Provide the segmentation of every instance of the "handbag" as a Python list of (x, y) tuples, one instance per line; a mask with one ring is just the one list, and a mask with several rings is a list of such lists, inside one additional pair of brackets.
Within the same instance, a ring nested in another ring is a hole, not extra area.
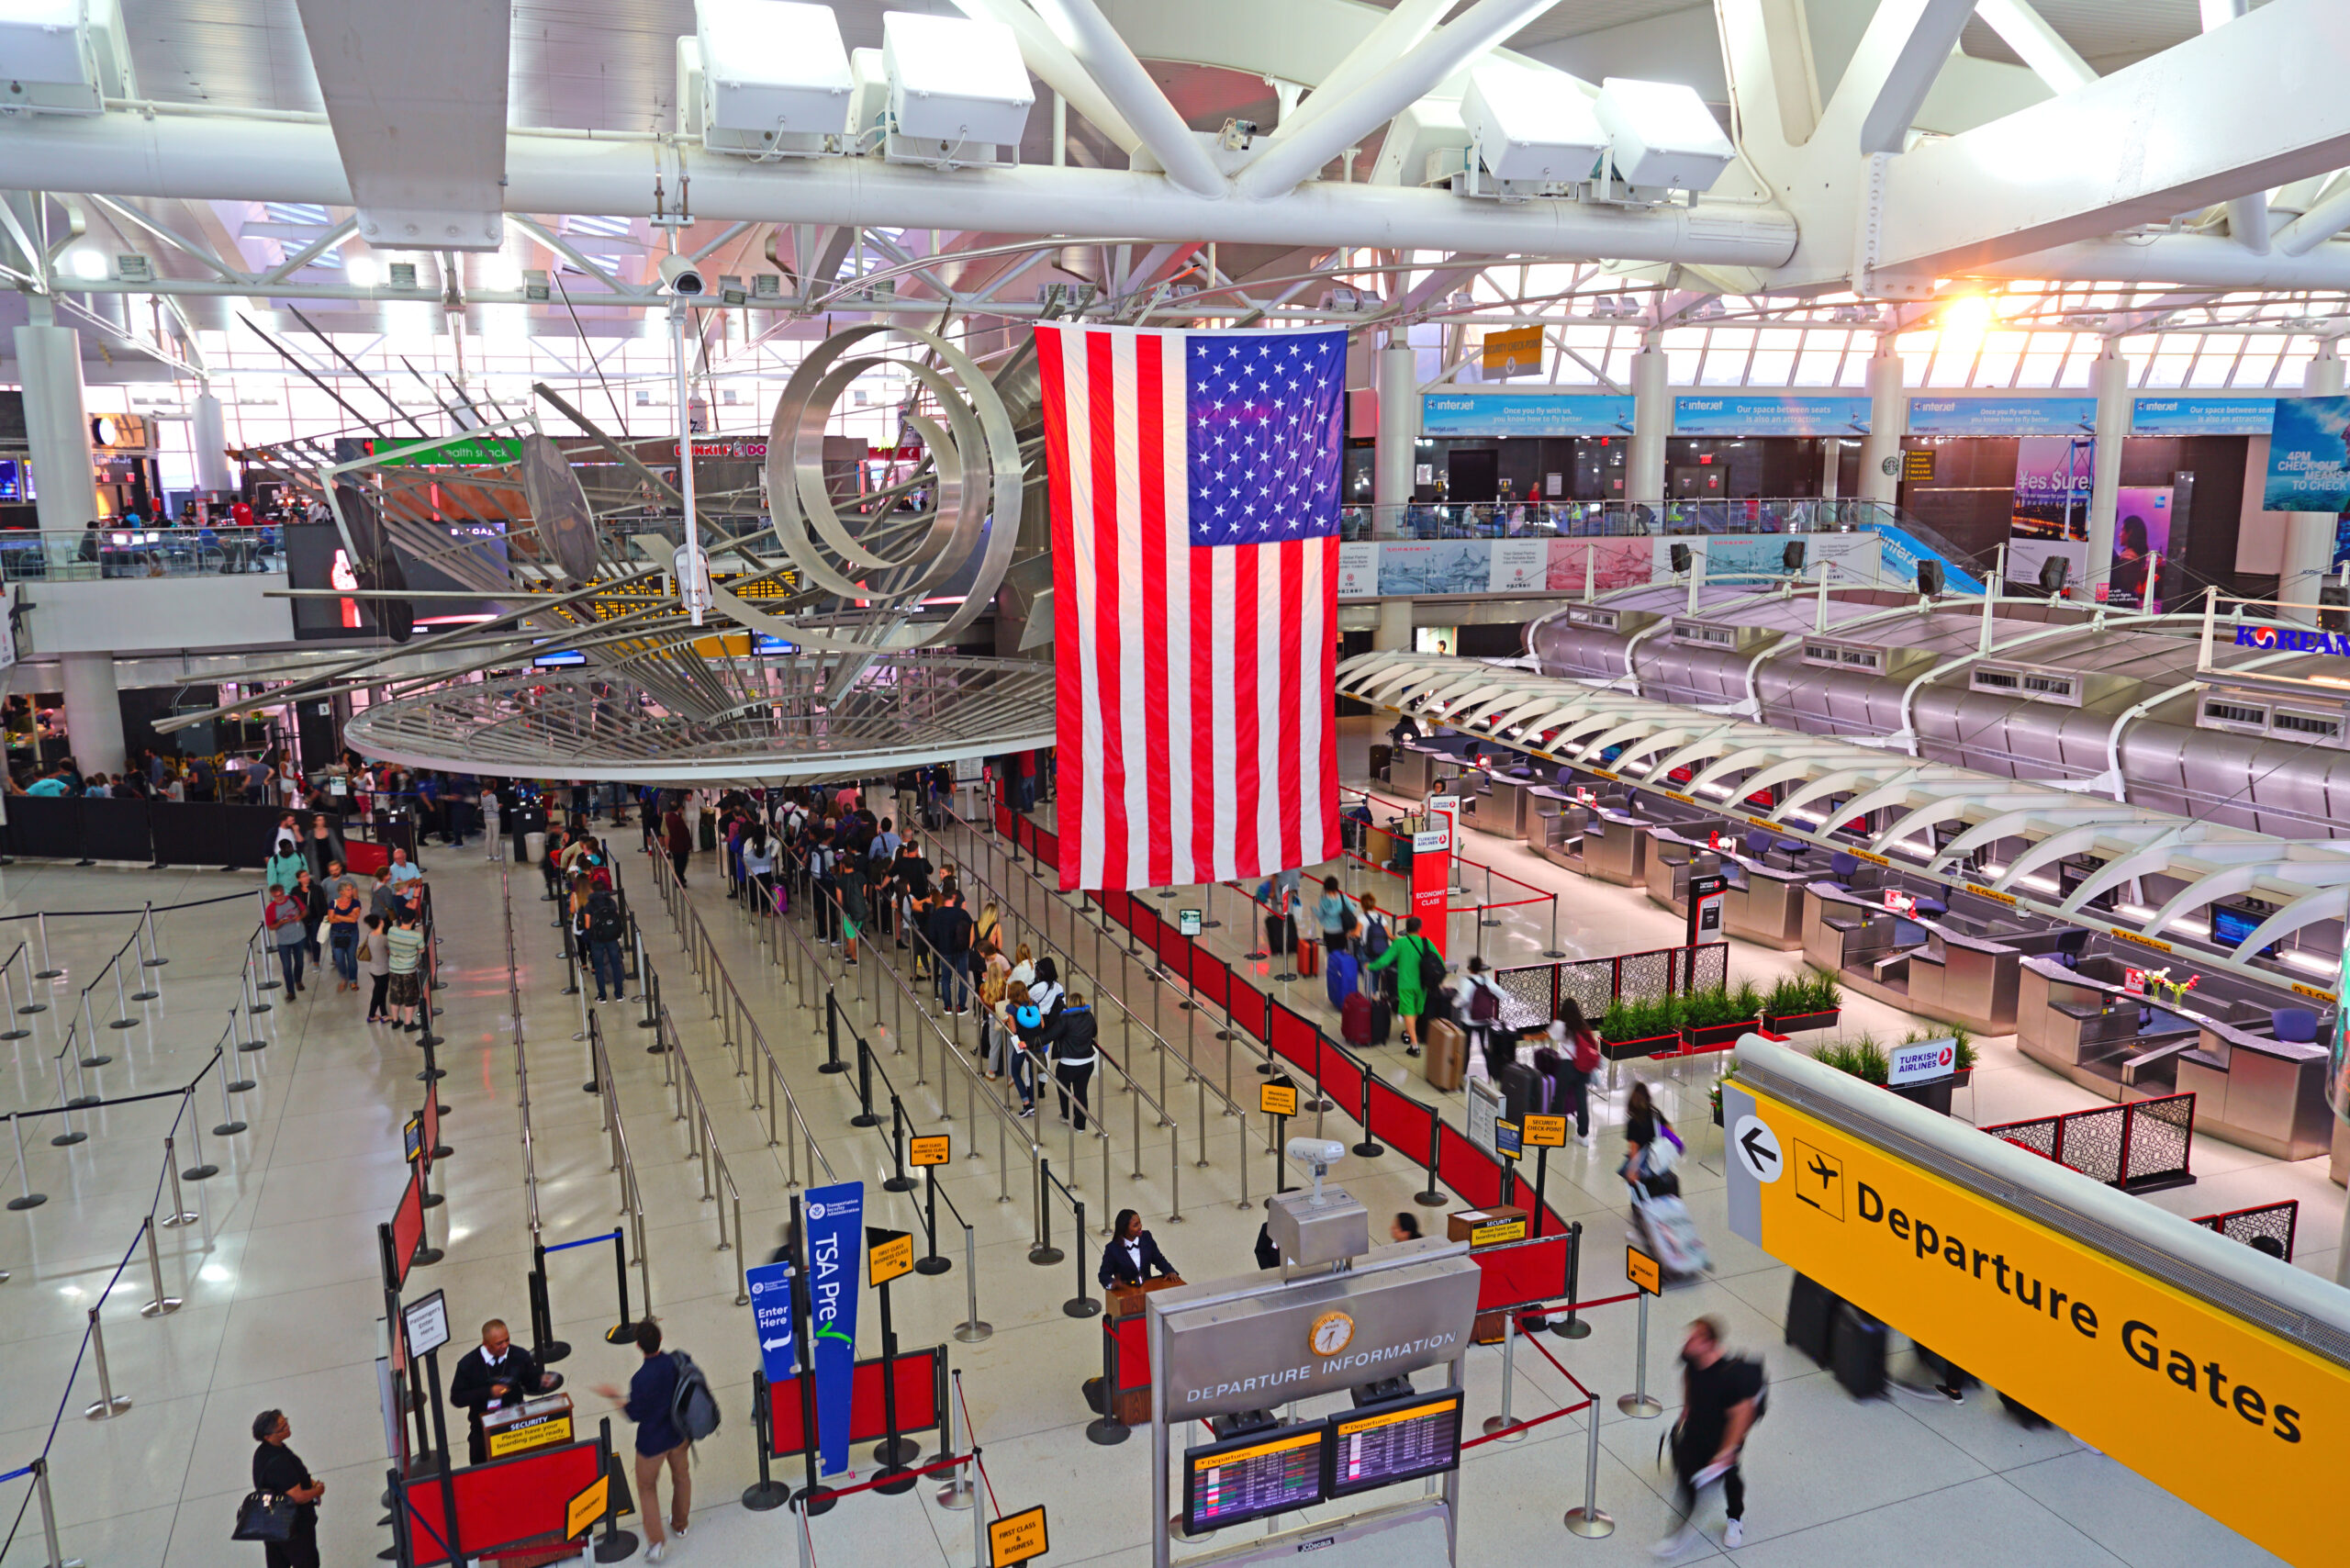
[(297, 1506), (284, 1495), (255, 1491), (248, 1494), (240, 1504), (231, 1540), (238, 1541), (287, 1541), (291, 1536)]

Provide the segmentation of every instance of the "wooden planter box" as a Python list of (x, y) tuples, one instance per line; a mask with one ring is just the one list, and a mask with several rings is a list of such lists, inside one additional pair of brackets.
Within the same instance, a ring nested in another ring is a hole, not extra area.
[(1727, 1023), (1688, 1027), (1684, 1030), (1684, 1048), (1693, 1052), (1718, 1049), (1733, 1045), (1743, 1035), (1759, 1030), (1763, 1025), (1760, 1017)]
[(1769, 1025), (1775, 1033), (1787, 1034), (1833, 1028), (1841, 1018), (1840, 1007), (1818, 1012), (1767, 1016)]
[(1659, 1036), (1618, 1041), (1601, 1038), (1602, 1056), (1610, 1060), (1635, 1059), (1679, 1052), (1684, 1047), (1684, 1036), (1677, 1032)]

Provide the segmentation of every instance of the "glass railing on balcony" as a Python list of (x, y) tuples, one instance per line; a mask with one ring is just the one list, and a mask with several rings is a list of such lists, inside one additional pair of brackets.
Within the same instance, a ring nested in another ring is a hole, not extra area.
[(1855, 498), (1747, 498), (1733, 499), (1679, 499), (1655, 503), (1631, 503), (1618, 500), (1471, 503), (1416, 502), (1399, 506), (1350, 506), (1342, 509), (1342, 535), (1348, 540), (1533, 537), (1613, 537), (1665, 534), (1727, 533), (1736, 534), (1849, 532), (1902, 521), (1889, 503)]
[(281, 530), (272, 524), (247, 528), (164, 527), (0, 532), (0, 577), (8, 580), (77, 580), (213, 576), (257, 573), (284, 574), (286, 569)]

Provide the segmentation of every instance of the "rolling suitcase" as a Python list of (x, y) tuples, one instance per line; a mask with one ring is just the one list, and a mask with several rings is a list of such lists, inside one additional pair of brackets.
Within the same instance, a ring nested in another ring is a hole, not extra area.
[(1505, 1118), (1522, 1126), (1528, 1111), (1536, 1108), (1539, 1079), (1530, 1067), (1513, 1061), (1506, 1061), (1501, 1066), (1495, 1086), (1501, 1090), (1505, 1103), (1503, 1114)]
[(1332, 1006), (1343, 1010), (1348, 1000), (1360, 992), (1358, 960), (1352, 953), (1333, 950), (1326, 964), (1326, 989)]
[(1856, 1398), (1882, 1397), (1886, 1390), (1888, 1331), (1884, 1324), (1848, 1303), (1840, 1303), (1833, 1316), (1832, 1347), (1832, 1372), (1840, 1384)]
[(1785, 1340), (1823, 1369), (1831, 1361), (1830, 1341), (1833, 1315), (1840, 1299), (1808, 1277), (1797, 1273), (1793, 1276), (1785, 1327)]
[[(1296, 973), (1299, 978), (1313, 978), (1321, 972), (1320, 955), (1321, 945), (1317, 939), (1292, 936), (1295, 946)], [(1291, 929), (1294, 934), (1294, 924), (1292, 921)]]
[(1430, 1086), (1440, 1091), (1455, 1091), (1460, 1088), (1465, 1071), (1467, 1052), (1466, 1036), (1459, 1025), (1449, 1021), (1438, 1021), (1428, 1025), (1424, 1047), (1424, 1075)]
[(1370, 997), (1359, 991), (1351, 991), (1345, 995), (1340, 1004), (1342, 1038), (1347, 1045), (1359, 1047), (1373, 1045), (1373, 1002)]
[(1368, 1043), (1373, 1046), (1385, 1046), (1391, 1043), (1393, 1025), (1393, 1009), (1390, 1002), (1382, 996), (1364, 998), (1369, 1003), (1370, 1024), (1370, 1037)]

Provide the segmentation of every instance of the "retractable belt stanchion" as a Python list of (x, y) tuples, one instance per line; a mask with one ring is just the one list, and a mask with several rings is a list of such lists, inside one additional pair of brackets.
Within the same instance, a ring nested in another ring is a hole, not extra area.
[(87, 1308), (88, 1337), (100, 1393), (99, 1398), (84, 1409), (85, 1417), (95, 1420), (107, 1419), (130, 1407), (132, 1402), (128, 1395), (117, 1395), (112, 1391), (109, 1368), (105, 1348), (99, 1305)]
[(1644, 1289), (1639, 1294), (1636, 1353), (1636, 1387), (1634, 1393), (1618, 1396), (1617, 1408), (1626, 1416), (1640, 1419), (1652, 1418), (1662, 1414), (1662, 1406), (1647, 1393), (1649, 1307), (1651, 1298)]

